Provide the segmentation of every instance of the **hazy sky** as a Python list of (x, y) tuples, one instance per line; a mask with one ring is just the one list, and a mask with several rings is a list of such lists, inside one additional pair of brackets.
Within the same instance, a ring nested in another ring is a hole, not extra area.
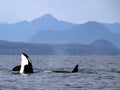
[(20, 21), (25, 20), (29, 21), (41, 16), (45, 14), (49, 13), (53, 15), (59, 19), (60, 20), (68, 21), (76, 23), (82, 23), (87, 21), (91, 21), (108, 22), (119, 22), (120, 24), (120, 0), (0, 0), (0, 22), (8, 22), (8, 23)]

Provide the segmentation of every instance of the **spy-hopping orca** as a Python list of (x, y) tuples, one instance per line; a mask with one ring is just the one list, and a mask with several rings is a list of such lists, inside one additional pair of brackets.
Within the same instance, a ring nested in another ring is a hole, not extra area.
[(21, 65), (16, 66), (11, 70), (15, 73), (26, 74), (33, 73), (33, 69), (31, 61), (27, 54), (23, 53), (21, 55)]
[(78, 71), (78, 66), (77, 64), (71, 72), (69, 71), (53, 71), (51, 72), (62, 73), (77, 73)]

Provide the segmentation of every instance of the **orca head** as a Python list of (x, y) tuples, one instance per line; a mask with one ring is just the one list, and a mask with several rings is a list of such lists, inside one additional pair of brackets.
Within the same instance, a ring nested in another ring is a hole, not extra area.
[(23, 53), (21, 55), (21, 63), (20, 74), (25, 74), (23, 73), (28, 74), (29, 73), (33, 73), (33, 70), (31, 61), (27, 54)]

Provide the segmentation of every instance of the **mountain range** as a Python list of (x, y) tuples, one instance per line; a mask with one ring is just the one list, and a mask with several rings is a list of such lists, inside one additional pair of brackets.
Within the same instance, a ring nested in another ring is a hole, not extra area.
[(120, 24), (118, 23), (112, 23), (114, 24), (106, 23), (101, 23), (93, 21), (90, 21), (82, 24), (78, 24), (62, 21), (59, 20), (53, 16), (49, 14), (47, 14), (35, 19), (29, 22), (27, 21), (23, 21), (11, 24), (3, 23), (0, 24), (0, 40), (4, 40), (17, 42), (34, 43), (39, 43), (56, 44), (74, 43), (87, 44), (89, 44), (96, 40), (101, 39), (107, 40), (114, 44), (118, 47), (120, 48)]
[(120, 49), (118, 49), (115, 45), (108, 41), (103, 39), (99, 39), (101, 40), (97, 40), (88, 45), (75, 43), (63, 44), (34, 44), (26, 43), (14, 42), (4, 41), (0, 41), (0, 55), (12, 55), (10, 54), (15, 55), (20, 54), (24, 52), (25, 53), (35, 55), (120, 55)]

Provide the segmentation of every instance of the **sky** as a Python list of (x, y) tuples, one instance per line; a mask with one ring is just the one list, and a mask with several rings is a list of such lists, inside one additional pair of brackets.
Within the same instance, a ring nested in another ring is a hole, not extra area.
[(45, 14), (49, 14), (48, 13), (54, 16), (60, 20), (67, 21), (75, 23), (81, 23), (89, 21), (107, 22), (112, 23), (120, 23), (120, 0), (0, 0), (0, 22), (3, 22), (12, 23), (25, 20), (30, 21), (36, 18), (40, 17)]

